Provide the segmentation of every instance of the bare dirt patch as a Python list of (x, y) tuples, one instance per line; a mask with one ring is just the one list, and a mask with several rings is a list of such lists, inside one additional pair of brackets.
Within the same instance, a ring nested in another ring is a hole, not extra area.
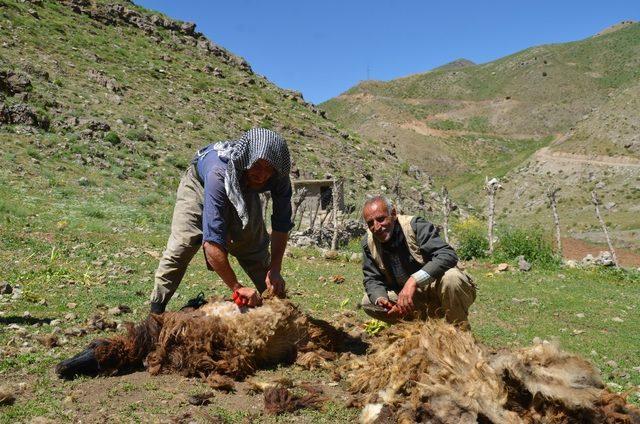
[[(567, 259), (580, 260), (584, 258), (588, 254), (592, 254), (595, 258), (602, 251), (607, 251), (608, 249), (607, 244), (594, 244), (573, 238), (563, 238), (562, 241), (563, 253), (563, 257)], [(627, 267), (640, 267), (640, 254), (627, 249), (616, 249), (615, 250), (620, 265)]]

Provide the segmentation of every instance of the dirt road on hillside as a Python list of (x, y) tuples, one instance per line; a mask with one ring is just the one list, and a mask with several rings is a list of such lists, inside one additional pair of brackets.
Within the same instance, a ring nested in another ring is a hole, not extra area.
[(549, 147), (543, 147), (534, 153), (534, 157), (539, 160), (543, 160), (562, 161), (576, 163), (581, 163), (600, 166), (640, 167), (640, 160), (632, 158), (620, 157), (596, 156), (592, 156), (582, 155), (564, 152), (554, 152), (550, 151)]

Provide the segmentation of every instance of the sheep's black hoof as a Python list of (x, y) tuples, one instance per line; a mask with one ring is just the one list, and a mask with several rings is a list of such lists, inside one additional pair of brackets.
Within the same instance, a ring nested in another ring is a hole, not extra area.
[(100, 367), (98, 362), (95, 357), (94, 350), (97, 345), (94, 341), (87, 349), (71, 358), (61, 362), (55, 366), (55, 370), (60, 379), (61, 378), (69, 380), (81, 375), (92, 376), (98, 375), (100, 371)]

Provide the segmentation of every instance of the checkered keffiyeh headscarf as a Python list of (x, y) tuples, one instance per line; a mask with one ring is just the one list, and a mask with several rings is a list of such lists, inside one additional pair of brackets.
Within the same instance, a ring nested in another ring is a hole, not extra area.
[(285, 178), (289, 175), (291, 163), (289, 151), (285, 140), (276, 133), (270, 130), (261, 128), (254, 128), (245, 133), (239, 140), (215, 143), (214, 147), (220, 158), (228, 160), (225, 178), (225, 188), (227, 196), (236, 210), (244, 228), (248, 223), (248, 215), (240, 184), (240, 179), (244, 171), (248, 169), (259, 159), (264, 159), (274, 167), (278, 178)]

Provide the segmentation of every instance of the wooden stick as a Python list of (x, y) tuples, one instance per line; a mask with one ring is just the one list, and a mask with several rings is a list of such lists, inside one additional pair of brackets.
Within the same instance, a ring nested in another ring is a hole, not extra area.
[(595, 207), (596, 215), (604, 232), (607, 243), (612, 256), (613, 261), (616, 268), (620, 268), (619, 267), (616, 254), (614, 249), (605, 223), (600, 213), (599, 207), (600, 201), (598, 195), (594, 189), (591, 193), (592, 202)]
[(550, 202), (550, 206), (552, 210), (554, 222), (556, 238), (557, 252), (562, 256), (563, 252), (562, 251), (561, 236), (559, 220), (559, 216), (557, 210), (557, 201), (556, 194), (560, 191), (560, 187), (552, 187), (546, 192)]
[(493, 254), (494, 248), (493, 235), (494, 231), (495, 219), (495, 198), (496, 192), (499, 187), (499, 184), (495, 178), (490, 181), (485, 176), (485, 190), (488, 196), (488, 227), (489, 255)]
[(331, 245), (331, 250), (337, 250), (338, 234), (338, 195), (339, 197), (338, 181), (334, 179), (332, 194), (333, 223), (334, 228), (333, 231), (333, 235)]
[(452, 207), (450, 198), (447, 189), (444, 185), (442, 188), (443, 218), (443, 229), (445, 241), (449, 244), (448, 225), (448, 221), (449, 217)]

